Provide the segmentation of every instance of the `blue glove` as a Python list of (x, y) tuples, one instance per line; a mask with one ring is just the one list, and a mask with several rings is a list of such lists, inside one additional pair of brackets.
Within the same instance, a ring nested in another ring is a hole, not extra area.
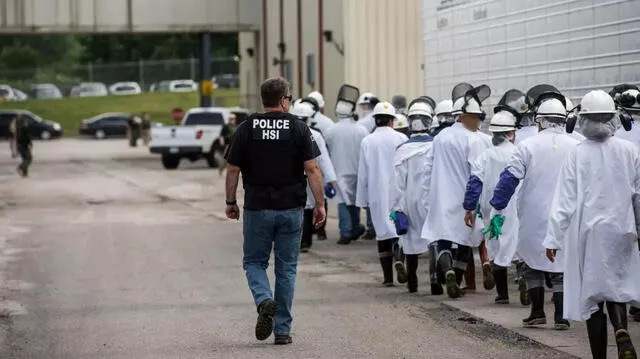
[(330, 199), (336, 196), (336, 191), (334, 187), (333, 187), (331, 183), (327, 183), (326, 185), (325, 183), (324, 192), (326, 197)]
[(397, 235), (405, 235), (408, 231), (408, 217), (402, 212), (395, 211), (390, 214), (390, 219), (394, 221)]

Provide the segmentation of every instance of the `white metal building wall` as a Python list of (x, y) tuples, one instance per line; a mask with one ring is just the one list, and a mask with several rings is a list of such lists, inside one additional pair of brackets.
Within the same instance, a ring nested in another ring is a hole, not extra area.
[(449, 98), (453, 86), (460, 82), (469, 82), (475, 86), (485, 82), (492, 88), (494, 96), (488, 105), (495, 104), (501, 95), (510, 88), (517, 88), (524, 91), (538, 83), (548, 83), (556, 86), (576, 103), (589, 90), (598, 88), (609, 90), (615, 85), (621, 83), (640, 83), (640, 2), (636, 0), (529, 0), (525, 2), (520, 0), (423, 0), (425, 76), (426, 91), (439, 99)]
[(345, 26), (345, 81), (359, 87), (363, 91), (373, 92), (383, 100), (389, 100), (395, 94), (400, 93), (412, 98), (423, 94), (422, 51), (422, 40), (420, 35), (422, 31), (421, 0), (349, 0), (345, 2), (344, 22)]

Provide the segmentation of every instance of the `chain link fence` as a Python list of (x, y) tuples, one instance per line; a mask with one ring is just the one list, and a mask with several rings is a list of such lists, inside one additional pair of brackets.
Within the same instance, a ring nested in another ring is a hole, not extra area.
[[(184, 79), (191, 79), (195, 80), (199, 77), (200, 69), (199, 59), (194, 58), (189, 59), (171, 60), (141, 60), (137, 62), (132, 62), (101, 64), (87, 64), (71, 66), (55, 66), (29, 69), (9, 70), (0, 70), (0, 83), (9, 85), (25, 92), (30, 90), (31, 85), (42, 83), (50, 83), (56, 85), (67, 97), (72, 87), (84, 82), (101, 82), (108, 86), (117, 82), (132, 81), (138, 83), (145, 93), (149, 91), (152, 85), (161, 81), (166, 81)], [(235, 88), (240, 87), (237, 75), (239, 71), (239, 64), (236, 58), (213, 58), (210, 63), (210, 70), (213, 77), (219, 77), (221, 80), (216, 79), (220, 87)]]

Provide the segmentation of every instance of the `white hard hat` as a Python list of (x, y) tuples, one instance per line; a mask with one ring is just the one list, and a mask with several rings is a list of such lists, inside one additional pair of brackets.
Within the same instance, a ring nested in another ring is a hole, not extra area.
[(312, 91), (312, 92), (308, 94), (308, 97), (312, 98), (316, 100), (320, 108), (324, 108), (325, 104), (325, 102), (323, 96), (320, 92), (316, 91)]
[(313, 116), (315, 112), (312, 105), (310, 103), (304, 102), (299, 102), (293, 106), (292, 114), (300, 118), (309, 118)]
[(616, 109), (615, 104), (612, 97), (604, 91), (600, 90), (595, 90), (588, 93), (582, 98), (580, 108), (580, 114), (616, 114)]
[(357, 105), (366, 104), (370, 103), (371, 98), (373, 98), (376, 96), (372, 93), (367, 92), (362, 94), (361, 94), (357, 101)]
[(567, 111), (565, 105), (559, 100), (555, 98), (551, 98), (542, 102), (538, 107), (536, 113), (536, 120), (540, 117), (553, 117), (565, 119), (567, 115)]
[(388, 102), (379, 102), (374, 108), (372, 114), (373, 117), (380, 115), (387, 115), (393, 117), (397, 116), (396, 115), (396, 111), (394, 107)]
[(408, 116), (410, 117), (414, 115), (420, 115), (427, 116), (431, 118), (432, 116), (433, 111), (429, 105), (427, 103), (423, 102), (418, 102), (414, 104), (409, 108)]
[(443, 100), (436, 105), (435, 110), (435, 114), (436, 116), (442, 113), (449, 113), (453, 112), (453, 101), (451, 100)]
[(463, 106), (462, 111), (463, 113), (470, 114), (482, 114), (483, 112), (480, 104), (475, 98), (471, 98), (467, 97), (466, 100), (466, 106)]
[(293, 114), (294, 109), (297, 105), (301, 103), (302, 99), (299, 99), (295, 100), (292, 104), (292, 106), (290, 106), (289, 111), (289, 112)]
[(571, 111), (574, 107), (574, 105), (572, 101), (567, 97), (565, 97), (566, 107), (567, 112)]
[(393, 124), (393, 128), (396, 129), (400, 129), (409, 127), (408, 121), (406, 117), (402, 114), (396, 114), (395, 117), (396, 117)]
[(516, 118), (511, 112), (507, 111), (499, 111), (493, 115), (490, 121), (489, 128), (488, 130), (491, 132), (505, 132), (514, 131), (516, 128)]
[(452, 109), (451, 113), (454, 115), (458, 115), (462, 114), (462, 109), (465, 103), (465, 101), (464, 97), (461, 97), (456, 100), (452, 107)]

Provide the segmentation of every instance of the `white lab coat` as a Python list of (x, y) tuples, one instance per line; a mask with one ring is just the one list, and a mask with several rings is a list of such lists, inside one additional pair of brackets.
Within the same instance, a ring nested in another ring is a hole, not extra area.
[[(548, 260), (543, 242), (546, 235), (549, 216), (551, 212), (551, 205), (559, 174), (566, 158), (579, 142), (565, 132), (564, 128), (558, 127), (553, 127), (541, 131), (535, 136), (519, 144), (516, 151), (507, 167), (510, 173), (520, 180), (520, 187), (519, 196), (510, 200), (518, 202), (519, 231), (518, 254), (529, 267), (541, 271), (559, 273), (564, 271), (564, 261), (561, 257), (553, 263)], [(510, 219), (505, 215), (505, 226)]]
[[(323, 180), (324, 184), (336, 181), (336, 174), (326, 146), (325, 141), (322, 136), (320, 132), (312, 128), (309, 128), (320, 151), (320, 155), (316, 159), (323, 176)], [(307, 184), (307, 199), (305, 208), (310, 209), (315, 206), (315, 200), (309, 184)]]
[(324, 133), (324, 137), (330, 157), (334, 167), (337, 178), (338, 193), (335, 199), (340, 203), (344, 203), (347, 205), (355, 205), (356, 197), (358, 166), (360, 152), (361, 142), (369, 134), (366, 130), (351, 118), (344, 118), (331, 127)]
[(335, 125), (334, 121), (322, 113), (321, 112), (317, 112), (311, 120), (312, 125), (310, 126), (318, 130), (324, 135), (328, 129), (334, 125)]
[[(492, 216), (492, 208), (489, 202), (492, 197), (496, 186), (499, 181), (500, 175), (505, 169), (518, 147), (508, 141), (506, 141), (485, 151), (472, 163), (471, 175), (478, 177), (483, 184), (482, 191), (479, 202), (484, 227), (488, 226)], [(497, 239), (486, 239), (486, 243), (489, 257), (497, 265), (504, 267), (509, 267), (514, 258), (518, 244), (517, 201), (512, 199), (509, 204), (501, 213), (510, 220), (505, 221), (503, 228), (503, 234)], [(514, 195), (514, 199), (517, 198), (517, 189)]]
[(373, 224), (378, 240), (384, 240), (398, 237), (393, 221), (390, 219), (391, 209), (389, 198), (390, 190), (393, 185), (393, 161), (396, 148), (407, 140), (406, 136), (390, 127), (379, 127), (362, 141), (360, 155), (357, 188), (356, 205), (360, 207), (369, 207)]
[(564, 258), (564, 318), (579, 321), (587, 320), (598, 309), (597, 304), (604, 301), (625, 303), (640, 300), (640, 254), (637, 241), (640, 223), (636, 214), (640, 213), (640, 152), (630, 142), (613, 137), (602, 143), (587, 140), (579, 145), (568, 155), (561, 172), (549, 217), (549, 224), (544, 244), (545, 248), (558, 249), (557, 256)]
[(373, 113), (371, 113), (358, 120), (358, 124), (364, 127), (367, 131), (367, 133), (372, 133), (376, 127), (375, 120), (372, 114)]
[(640, 146), (640, 127), (635, 121), (632, 123), (632, 127), (630, 131), (626, 131), (625, 129), (621, 127), (614, 132), (614, 137), (626, 140), (632, 142), (638, 146)]
[(427, 157), (427, 166), (431, 168), (431, 178), (425, 178), (423, 185), (428, 196), (425, 200), (425, 205), (429, 206), (427, 217), (422, 229), (422, 238), (426, 239), (428, 244), (443, 239), (465, 246), (478, 246), (481, 240), (480, 226), (475, 226), (473, 233), (464, 223), (465, 212), (463, 205), (466, 185), (470, 177), (471, 164), (483, 151), (491, 146), (490, 137), (480, 132), (472, 132), (464, 128), (461, 123), (457, 122), (434, 137), (432, 153)]
[(427, 241), (421, 238), (421, 232), (427, 213), (427, 207), (423, 205), (423, 199), (426, 195), (422, 185), (425, 178), (430, 176), (429, 169), (426, 165), (427, 156), (432, 149), (432, 137), (427, 135), (412, 136), (410, 140), (402, 144), (396, 150), (393, 162), (394, 170), (394, 182), (391, 188), (390, 199), (391, 211), (400, 211), (405, 213), (408, 218), (409, 226), (407, 234), (401, 237), (401, 243), (405, 254), (419, 254), (427, 252), (428, 248)]
[(515, 145), (519, 144), (525, 140), (538, 134), (538, 125), (534, 125), (530, 126), (526, 126), (521, 128), (517, 130), (516, 131)]

